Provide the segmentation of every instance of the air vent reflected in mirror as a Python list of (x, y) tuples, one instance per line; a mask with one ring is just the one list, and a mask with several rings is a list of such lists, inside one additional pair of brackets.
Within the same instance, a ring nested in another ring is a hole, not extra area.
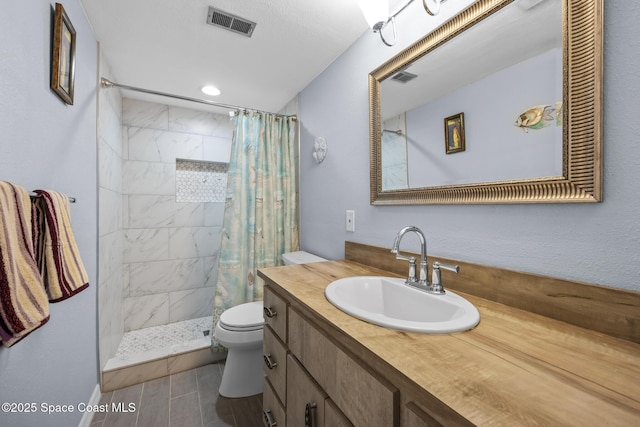
[(417, 75), (404, 71), (400, 71), (392, 76), (390, 80), (396, 81), (402, 83), (406, 83), (412, 80), (417, 77)]

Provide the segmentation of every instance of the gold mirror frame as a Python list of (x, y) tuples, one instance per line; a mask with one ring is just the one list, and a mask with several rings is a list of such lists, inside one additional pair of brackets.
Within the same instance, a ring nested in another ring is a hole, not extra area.
[(381, 82), (472, 26), (513, 2), (513, 0), (479, 0), (453, 18), (383, 64), (369, 74), (370, 144), (370, 201), (372, 205), (465, 204), (532, 203), (571, 203), (600, 202), (602, 198), (602, 126), (603, 66), (603, 0), (562, 0), (563, 39), (563, 177), (554, 177), (407, 189), (403, 190), (382, 191), (381, 147), (382, 127), (380, 89)]

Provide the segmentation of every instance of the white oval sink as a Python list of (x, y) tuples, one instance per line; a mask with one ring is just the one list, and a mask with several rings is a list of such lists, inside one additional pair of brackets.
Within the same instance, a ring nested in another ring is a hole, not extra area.
[(405, 285), (405, 279), (377, 276), (358, 276), (335, 280), (325, 290), (325, 297), (336, 307), (350, 315), (373, 324), (394, 329), (412, 332), (435, 334), (459, 332), (474, 328), (479, 323), (480, 317), (478, 310), (469, 301), (449, 290), (443, 295), (436, 295)]

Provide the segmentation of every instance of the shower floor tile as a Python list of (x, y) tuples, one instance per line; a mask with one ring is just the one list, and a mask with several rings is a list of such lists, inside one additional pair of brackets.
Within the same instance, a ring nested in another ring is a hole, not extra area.
[(124, 334), (114, 357), (107, 362), (105, 370), (113, 369), (129, 365), (208, 347), (211, 345), (211, 338), (207, 331), (211, 331), (212, 317), (208, 316), (201, 318), (177, 322), (165, 325), (156, 326), (128, 332)]

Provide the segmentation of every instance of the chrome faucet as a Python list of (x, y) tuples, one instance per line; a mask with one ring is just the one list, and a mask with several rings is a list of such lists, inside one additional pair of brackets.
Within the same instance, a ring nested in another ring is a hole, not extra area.
[[(442, 283), (441, 270), (442, 269), (457, 273), (459, 272), (459, 266), (444, 264), (436, 261), (433, 264), (432, 278), (433, 284), (429, 284), (427, 277), (428, 262), (427, 261), (427, 249), (425, 236), (421, 230), (414, 226), (408, 226), (400, 230), (397, 234), (392, 247), (391, 252), (396, 255), (396, 259), (405, 260), (409, 262), (409, 272), (405, 284), (412, 286), (430, 293), (441, 295), (445, 293)], [(418, 235), (421, 245), (420, 277), (418, 281), (416, 278), (416, 257), (403, 255), (399, 251), (399, 246), (404, 235), (409, 232), (413, 232)]]
[[(405, 283), (409, 285), (423, 287), (428, 287), (427, 272), (428, 267), (427, 262), (427, 255), (426, 240), (422, 231), (418, 228), (414, 226), (409, 226), (403, 228), (397, 233), (391, 252), (395, 254), (397, 259), (409, 261), (410, 267), (408, 276)], [(404, 235), (409, 232), (413, 232), (417, 234), (419, 238), (421, 246), (420, 279), (416, 281), (416, 261), (415, 257), (406, 256), (399, 253), (399, 247), (400, 243)]]

